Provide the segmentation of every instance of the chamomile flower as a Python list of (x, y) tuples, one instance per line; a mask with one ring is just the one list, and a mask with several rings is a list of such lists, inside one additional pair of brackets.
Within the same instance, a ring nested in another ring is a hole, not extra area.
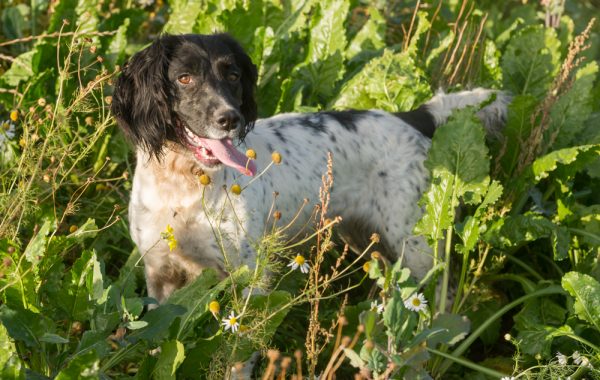
[(427, 301), (422, 293), (415, 293), (403, 302), (406, 308), (412, 311), (418, 312), (423, 311), (427, 308)]
[(287, 266), (292, 268), (290, 269), (295, 270), (299, 268), (302, 273), (308, 273), (310, 268), (309, 264), (307, 263), (305, 258), (301, 255), (297, 255)]
[(580, 365), (582, 362), (582, 356), (578, 351), (574, 351), (572, 355), (572, 356), (576, 365)]
[(239, 319), (239, 315), (237, 316), (235, 315), (233, 311), (232, 311), (229, 316), (229, 317), (222, 319), (222, 324), (225, 328), (225, 331), (229, 330), (233, 333), (237, 332), (238, 328), (239, 328), (240, 324), (238, 320)]
[(568, 357), (565, 355), (559, 352), (557, 352), (556, 355), (556, 357), (560, 366), (561, 364), (562, 366), (567, 365), (568, 361)]
[(371, 305), (371, 310), (376, 311), (378, 314), (382, 314), (385, 306), (383, 302), (379, 304), (377, 301), (372, 301), (370, 307)]
[(501, 380), (515, 380), (516, 378), (512, 376), (504, 376), (506, 377), (502, 377)]

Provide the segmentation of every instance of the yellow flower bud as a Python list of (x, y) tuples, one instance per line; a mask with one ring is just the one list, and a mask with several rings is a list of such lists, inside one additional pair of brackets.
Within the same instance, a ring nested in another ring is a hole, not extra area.
[(211, 179), (210, 176), (206, 175), (207, 174), (203, 174), (199, 176), (199, 180), (202, 185), (205, 186), (209, 185), (211, 183)]
[(271, 156), (272, 157), (272, 161), (276, 164), (280, 164), (282, 160), (282, 158), (281, 154), (277, 152), (273, 152)]
[(246, 152), (246, 156), (251, 159), (256, 159), (257, 155), (256, 156), (256, 151), (253, 149), (248, 149)]
[(209, 311), (214, 314), (218, 314), (220, 311), (220, 305), (218, 301), (215, 300), (209, 303)]
[(78, 229), (79, 228), (75, 225), (71, 225), (69, 229), (69, 232), (72, 233), (76, 232)]
[(241, 193), (242, 190), (241, 187), (239, 184), (235, 184), (231, 186), (231, 192), (236, 195), (242, 194)]
[(16, 122), (18, 120), (19, 114), (17, 110), (13, 110), (10, 114), (10, 119), (14, 122)]
[(370, 267), (370, 261), (368, 261), (363, 264), (363, 268), (364, 272), (369, 273)]

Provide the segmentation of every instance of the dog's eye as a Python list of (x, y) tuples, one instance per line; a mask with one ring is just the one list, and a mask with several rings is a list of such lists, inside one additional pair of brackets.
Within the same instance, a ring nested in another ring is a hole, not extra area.
[(192, 81), (192, 79), (190, 75), (182, 75), (177, 78), (178, 82), (184, 85), (190, 84)]
[(231, 82), (235, 82), (236, 81), (240, 78), (240, 74), (237, 72), (231, 72), (227, 74), (227, 80)]

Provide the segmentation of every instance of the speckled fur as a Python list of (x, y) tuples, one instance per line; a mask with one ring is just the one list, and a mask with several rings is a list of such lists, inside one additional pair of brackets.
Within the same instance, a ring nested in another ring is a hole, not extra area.
[[(428, 174), (423, 165), (431, 140), (396, 115), (374, 110), (346, 115), (345, 124), (340, 124), (340, 118), (328, 113), (300, 114), (285, 114), (257, 121), (254, 130), (247, 135), (241, 150), (251, 146), (257, 153), (257, 164), (259, 171), (269, 165), (272, 151), (277, 150), (282, 154), (284, 162), (271, 168), (238, 196), (229, 195), (231, 206), (225, 189), (235, 182), (244, 187), (251, 179), (226, 166), (211, 171), (201, 167), (192, 154), (181, 146), (170, 144), (165, 147), (165, 155), (160, 161), (139, 147), (129, 212), (131, 234), (144, 258), (149, 295), (162, 302), (174, 290), (195, 277), (206, 267), (216, 268), (224, 274), (241, 264), (255, 265), (254, 243), (264, 232), (267, 213), (271, 206), (274, 192), (279, 192), (275, 207), (282, 213), (281, 225), (286, 224), (296, 213), (305, 198), (316, 204), (322, 175), (326, 170), (327, 151), (333, 154), (334, 181), (329, 216), (342, 216), (341, 231), (358, 244), (375, 231), (382, 236), (382, 248), (393, 258), (402, 258), (417, 279), (423, 277), (431, 266), (430, 250), (422, 238), (411, 236), (412, 229), (422, 213), (418, 201), (428, 184)], [(454, 94), (438, 94), (424, 107), (438, 126), (445, 121), (453, 109), (481, 103), (488, 99), (493, 91), (478, 89)], [(508, 98), (499, 92), (498, 99), (480, 111), (479, 116), (490, 130), (495, 130), (505, 118)], [(173, 227), (178, 246), (172, 253), (160, 236), (168, 223)], [(198, 174), (204, 171), (212, 177), (212, 184), (205, 189), (199, 184)], [(225, 243), (226, 259), (217, 242), (214, 229), (218, 223)], [(310, 206), (305, 208), (296, 226), (304, 225), (312, 210)], [(291, 236), (296, 232), (292, 229), (287, 233)]]

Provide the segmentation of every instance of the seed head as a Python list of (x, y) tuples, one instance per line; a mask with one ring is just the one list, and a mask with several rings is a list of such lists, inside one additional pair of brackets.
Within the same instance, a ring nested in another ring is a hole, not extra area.
[(205, 186), (209, 185), (211, 183), (211, 179), (210, 176), (206, 175), (207, 174), (203, 174), (199, 176), (199, 180), (202, 185)]
[(246, 152), (246, 156), (251, 159), (256, 159), (257, 155), (255, 150), (253, 149), (248, 149)]
[(275, 211), (273, 215), (274, 219), (276, 220), (280, 220), (282, 216), (282, 213), (279, 211)]
[(282, 158), (281, 154), (277, 152), (273, 152), (271, 156), (272, 157), (272, 161), (276, 164), (280, 164), (282, 162)]
[(371, 254), (371, 258), (374, 260), (379, 260), (381, 257), (381, 253), (378, 251), (373, 251)]
[(233, 184), (231, 187), (231, 192), (236, 195), (240, 195), (242, 190), (240, 185), (238, 184)]
[(380, 235), (376, 233), (373, 233), (370, 239), (373, 243), (379, 243), (380, 239)]

